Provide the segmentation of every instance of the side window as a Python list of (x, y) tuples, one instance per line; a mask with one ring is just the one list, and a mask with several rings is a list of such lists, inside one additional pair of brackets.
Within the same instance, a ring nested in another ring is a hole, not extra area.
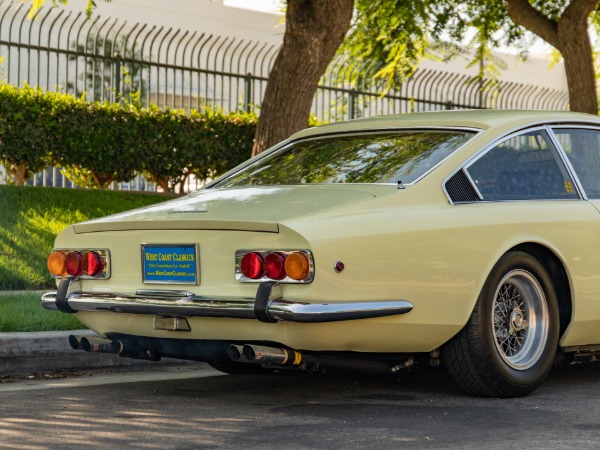
[(568, 175), (555, 149), (552, 145), (545, 131), (539, 130), (512, 137), (493, 148), (466, 169), (475, 183), (484, 200), (520, 200), (543, 199), (575, 199), (579, 197), (574, 189), (572, 181)]
[(581, 129), (558, 128), (553, 130), (557, 138), (565, 152), (579, 179), (588, 198), (596, 199), (600, 199), (600, 131)]

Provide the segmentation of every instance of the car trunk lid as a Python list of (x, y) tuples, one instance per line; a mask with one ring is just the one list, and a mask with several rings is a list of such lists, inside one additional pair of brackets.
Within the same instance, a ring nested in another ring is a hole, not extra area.
[(203, 229), (278, 232), (278, 223), (298, 217), (322, 212), (326, 210), (372, 199), (395, 191), (394, 186), (367, 185), (311, 185), (289, 186), (252, 187), (225, 189), (212, 189), (202, 190), (178, 199), (74, 225), (74, 232), (79, 233), (144, 229)]

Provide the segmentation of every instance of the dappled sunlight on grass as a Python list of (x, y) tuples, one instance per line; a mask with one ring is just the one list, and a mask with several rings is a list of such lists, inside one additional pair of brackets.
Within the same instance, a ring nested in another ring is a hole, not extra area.
[(0, 270), (0, 290), (40, 289), (53, 287), (54, 284), (47, 273), (46, 258), (53, 247), (54, 239), (58, 233), (71, 224), (163, 201), (169, 198), (163, 196), (125, 192), (118, 192), (94, 190), (4, 186), (0, 186)]

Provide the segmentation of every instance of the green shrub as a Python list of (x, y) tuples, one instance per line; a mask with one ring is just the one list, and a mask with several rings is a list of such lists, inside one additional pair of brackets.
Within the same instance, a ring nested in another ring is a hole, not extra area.
[(192, 174), (201, 179), (217, 176), (249, 158), (256, 125), (256, 116), (243, 113), (226, 114), (222, 112), (209, 110), (185, 112), (180, 110), (162, 110), (155, 106), (144, 108), (134, 104), (92, 103), (61, 93), (51, 93), (27, 86), (19, 88), (3, 83), (0, 87), (0, 159), (14, 177), (17, 184), (49, 164), (64, 168), (64, 174), (80, 186), (91, 188), (105, 188), (114, 181), (129, 181), (138, 173), (143, 173), (149, 180), (157, 183), (166, 191), (172, 191)]

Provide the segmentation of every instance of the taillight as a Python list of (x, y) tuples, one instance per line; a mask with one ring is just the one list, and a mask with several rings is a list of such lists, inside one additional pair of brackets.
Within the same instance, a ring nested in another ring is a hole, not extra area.
[(66, 254), (66, 271), (68, 275), (75, 276), (79, 276), (82, 272), (82, 254), (77, 251), (73, 251)]
[(314, 265), (311, 251), (305, 250), (238, 250), (236, 253), (236, 280), (242, 282), (251, 282), (278, 281), (284, 283), (310, 283), (314, 277)]
[(67, 273), (66, 270), (66, 256), (63, 252), (57, 251), (53, 251), (50, 255), (47, 260), (47, 267), (50, 273), (55, 276), (63, 276)]
[(265, 276), (273, 280), (281, 280), (286, 277), (285, 264), (286, 258), (281, 254), (277, 252), (272, 252), (267, 255), (264, 259), (264, 264), (263, 264)]
[(308, 274), (310, 268), (308, 258), (303, 254), (299, 252), (294, 252), (287, 256), (285, 263), (285, 271), (287, 276), (295, 280), (301, 280), (305, 279)]
[(258, 253), (254, 252), (250, 252), (243, 256), (240, 265), (241, 271), (244, 276), (250, 279), (260, 279), (263, 275), (263, 257)]
[(67, 276), (83, 278), (103, 279), (109, 277), (109, 254), (108, 250), (102, 249), (97, 250), (83, 249), (54, 249), (51, 253), (47, 261), (47, 266), (49, 271), (53, 277), (63, 277)]
[(84, 274), (92, 277), (98, 274), (104, 269), (104, 265), (103, 260), (99, 254), (93, 251), (89, 251), (84, 254), (82, 260), (82, 270)]

